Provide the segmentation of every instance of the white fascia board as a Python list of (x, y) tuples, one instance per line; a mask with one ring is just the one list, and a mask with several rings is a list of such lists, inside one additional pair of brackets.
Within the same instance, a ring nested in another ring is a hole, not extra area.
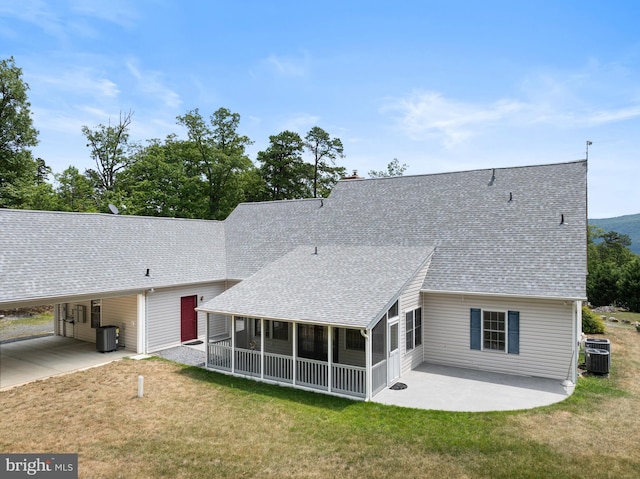
[(420, 292), (423, 293), (442, 294), (449, 295), (474, 296), (504, 297), (511, 298), (546, 300), (569, 301), (586, 301), (587, 297), (572, 297), (550, 296), (533, 295), (511, 294), (502, 293), (480, 292), (458, 291), (430, 290), (428, 289), (421, 289)]

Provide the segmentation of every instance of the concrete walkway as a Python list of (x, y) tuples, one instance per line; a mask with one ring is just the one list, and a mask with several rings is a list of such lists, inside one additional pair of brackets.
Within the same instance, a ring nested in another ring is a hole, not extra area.
[(395, 390), (386, 387), (373, 398), (373, 402), (412, 408), (464, 412), (479, 412), (529, 409), (559, 402), (567, 398), (573, 391), (573, 387), (565, 388), (560, 380), (527, 377), (494, 373), (424, 363), (401, 378), (399, 382), (407, 385), (407, 389)]
[(0, 344), (0, 390), (48, 377), (97, 366), (128, 356), (135, 355), (131, 351), (121, 350), (104, 353), (96, 352), (96, 344), (59, 336), (49, 336), (40, 338), (30, 339)]

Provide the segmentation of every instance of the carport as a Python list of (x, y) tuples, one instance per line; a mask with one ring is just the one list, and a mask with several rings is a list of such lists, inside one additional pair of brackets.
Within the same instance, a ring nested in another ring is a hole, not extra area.
[(12, 387), (33, 381), (71, 372), (98, 366), (136, 354), (123, 349), (104, 353), (96, 351), (96, 344), (60, 336), (49, 336), (0, 344), (0, 390)]

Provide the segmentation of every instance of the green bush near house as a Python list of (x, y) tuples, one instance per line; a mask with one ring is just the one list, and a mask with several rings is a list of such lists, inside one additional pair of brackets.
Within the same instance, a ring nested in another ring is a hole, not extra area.
[(582, 329), (585, 334), (601, 334), (605, 332), (605, 325), (603, 319), (584, 305), (582, 311)]

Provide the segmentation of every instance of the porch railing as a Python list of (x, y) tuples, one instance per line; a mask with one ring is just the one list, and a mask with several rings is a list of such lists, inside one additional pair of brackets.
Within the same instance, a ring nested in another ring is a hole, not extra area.
[(297, 358), (296, 383), (309, 387), (322, 390), (328, 390), (328, 363), (311, 359)]
[(387, 361), (383, 360), (372, 366), (372, 394), (374, 395), (386, 387), (387, 383)]
[[(261, 378), (261, 352), (256, 350), (238, 349), (232, 350), (230, 340), (223, 340), (208, 344), (208, 350), (207, 367), (211, 369), (232, 372), (232, 357), (234, 358), (233, 371), (238, 374)], [(355, 397), (366, 397), (366, 368), (340, 364), (332, 364), (331, 375), (331, 391)], [(327, 362), (301, 358), (297, 358), (295, 362), (295, 384), (328, 392), (328, 378), (329, 366)], [(264, 379), (292, 384), (294, 383), (294, 357), (264, 352), (264, 371), (262, 375)], [(381, 369), (385, 372), (384, 381), (386, 386), (386, 366)]]
[(366, 372), (365, 368), (338, 364), (332, 364), (332, 390), (336, 392), (361, 397), (366, 397)]
[(260, 365), (260, 351), (243, 349), (236, 348), (235, 353), (235, 371), (244, 374), (252, 376), (260, 376), (261, 372)]
[(209, 343), (208, 348), (207, 367), (215, 370), (232, 371), (232, 351), (230, 338), (227, 340), (220, 341), (213, 343)]
[(293, 383), (293, 357), (270, 353), (265, 353), (264, 362), (264, 378), (288, 383)]

